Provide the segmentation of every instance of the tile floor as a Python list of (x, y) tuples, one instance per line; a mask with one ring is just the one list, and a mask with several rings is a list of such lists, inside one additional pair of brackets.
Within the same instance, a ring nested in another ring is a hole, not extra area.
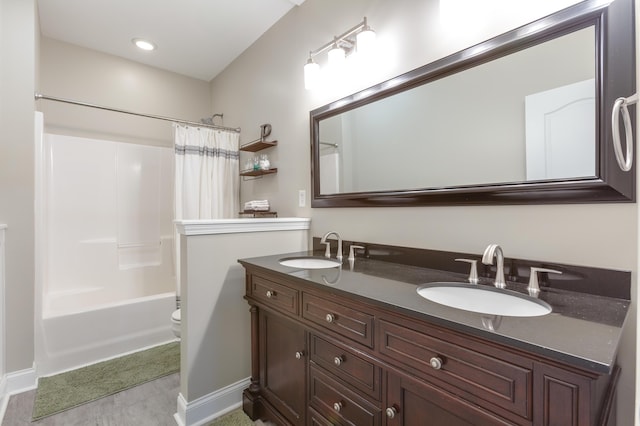
[(176, 411), (177, 397), (179, 390), (179, 372), (92, 402), (88, 403), (67, 411), (47, 417), (32, 423), (31, 418), (35, 394), (34, 390), (15, 395), (10, 398), (1, 426), (154, 426), (177, 426), (173, 416)]

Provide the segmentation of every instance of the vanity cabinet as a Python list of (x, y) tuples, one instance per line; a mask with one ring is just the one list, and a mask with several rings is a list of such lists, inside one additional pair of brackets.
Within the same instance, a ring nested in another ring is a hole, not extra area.
[(306, 406), (305, 402), (306, 372), (305, 358), (306, 336), (304, 328), (291, 320), (270, 313), (266, 311), (260, 311), (260, 328), (262, 332), (260, 336), (260, 363), (263, 367), (260, 371), (260, 382), (267, 397), (277, 410), (281, 413), (294, 425), (304, 425)]
[(581, 425), (614, 425), (615, 421), (609, 415), (614, 396), (616, 374), (601, 374), (562, 363), (531, 352), (434, 323), (425, 316), (411, 315), (387, 305), (265, 269), (244, 264), (246, 271), (246, 299), (252, 307), (252, 383), (243, 393), (243, 409), (253, 419), (270, 420), (279, 425), (431, 426), (480, 425), (562, 426)]
[(512, 424), (465, 401), (457, 399), (427, 382), (419, 380), (404, 374), (387, 373), (387, 400), (390, 406), (386, 408), (386, 426), (411, 426), (424, 425), (447, 426), (484, 426), (507, 425)]

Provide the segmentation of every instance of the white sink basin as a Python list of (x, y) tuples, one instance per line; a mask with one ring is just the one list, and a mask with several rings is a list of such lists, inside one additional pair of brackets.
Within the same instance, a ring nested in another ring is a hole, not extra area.
[(419, 295), (431, 301), (454, 308), (485, 314), (504, 316), (525, 317), (542, 316), (550, 313), (553, 309), (546, 302), (519, 293), (496, 289), (490, 287), (461, 283), (437, 282), (422, 285), (418, 287), (417, 291)]
[(323, 257), (316, 257), (311, 256), (307, 257), (298, 257), (284, 258), (279, 260), (279, 263), (284, 266), (303, 269), (317, 269), (334, 268), (340, 266), (341, 263), (336, 260)]

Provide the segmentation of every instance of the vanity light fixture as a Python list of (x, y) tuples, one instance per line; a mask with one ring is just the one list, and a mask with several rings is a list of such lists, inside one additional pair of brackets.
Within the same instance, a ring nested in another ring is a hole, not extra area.
[(309, 52), (309, 57), (304, 67), (305, 83), (306, 90), (311, 90), (318, 86), (320, 75), (320, 65), (314, 61), (315, 57), (324, 52), (328, 51), (328, 66), (335, 69), (340, 66), (345, 62), (346, 56), (356, 52), (361, 55), (368, 54), (373, 50), (376, 34), (367, 23), (367, 19), (365, 16), (363, 21), (338, 36), (335, 36), (333, 40), (314, 50)]
[(140, 49), (146, 51), (152, 51), (156, 49), (156, 45), (153, 43), (147, 40), (139, 38), (134, 38), (131, 40), (134, 45)]
[(346, 53), (344, 49), (338, 45), (337, 39), (335, 39), (331, 49), (327, 53), (329, 66), (334, 67), (339, 66), (343, 64), (346, 58)]
[(367, 24), (367, 20), (365, 16), (364, 21), (364, 26), (361, 31), (357, 34), (356, 38), (357, 52), (361, 54), (366, 54), (370, 53), (373, 49), (375, 44), (376, 34), (374, 30)]
[(320, 72), (320, 65), (313, 61), (311, 54), (310, 54), (306, 64), (305, 63), (304, 70), (305, 87), (308, 91), (314, 89), (317, 85), (319, 80)]

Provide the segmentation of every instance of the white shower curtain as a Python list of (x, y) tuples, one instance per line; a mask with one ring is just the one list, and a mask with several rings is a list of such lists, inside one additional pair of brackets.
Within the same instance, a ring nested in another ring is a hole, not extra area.
[(175, 220), (200, 219), (215, 219), (236, 217), (239, 205), (239, 133), (209, 128), (189, 127), (175, 124), (174, 126), (175, 140)]
[[(232, 218), (237, 216), (239, 205), (239, 133), (230, 131), (207, 128), (191, 127), (174, 124), (175, 156), (175, 220)], [(177, 297), (180, 298), (180, 288), (179, 239), (176, 238)]]

